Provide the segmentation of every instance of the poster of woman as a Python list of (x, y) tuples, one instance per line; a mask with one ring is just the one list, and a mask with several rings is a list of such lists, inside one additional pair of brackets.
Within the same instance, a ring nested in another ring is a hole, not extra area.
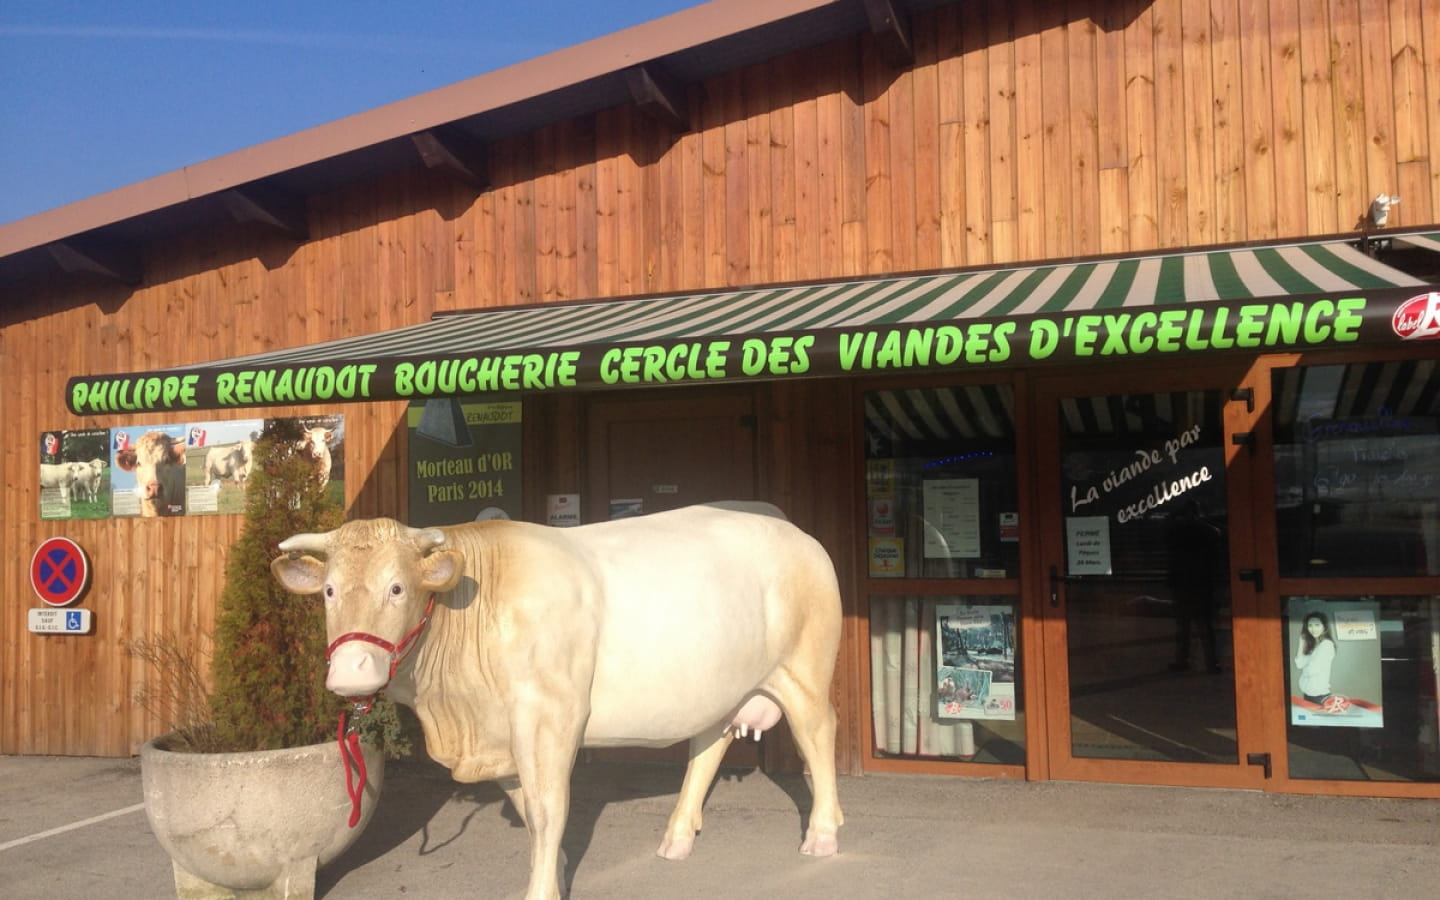
[(1302, 726), (1383, 727), (1381, 650), (1379, 631), (1379, 604), (1373, 601), (1322, 601), (1314, 598), (1292, 597), (1287, 604), (1291, 724)]

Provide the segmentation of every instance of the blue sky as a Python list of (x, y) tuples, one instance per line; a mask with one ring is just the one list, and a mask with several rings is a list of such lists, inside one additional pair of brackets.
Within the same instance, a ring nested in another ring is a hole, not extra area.
[(333, 0), (265, 0), (180, 3), (143, 0), (0, 0), (0, 223), (6, 223), (179, 168), (525, 60), (697, 4), (699, 0)]

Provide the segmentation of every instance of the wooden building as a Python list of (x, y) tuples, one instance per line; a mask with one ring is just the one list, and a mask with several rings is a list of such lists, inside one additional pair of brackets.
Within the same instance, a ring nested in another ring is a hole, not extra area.
[[(161, 426), (189, 436), (261, 417), (328, 417), (349, 515), (425, 520), (451, 500), (560, 524), (728, 497), (772, 500), (828, 547), (840, 573), (848, 615), (836, 682), (841, 770), (1095, 780), (1405, 796), (1440, 796), (1440, 370), (1440, 0), (717, 0), (607, 37), (0, 227), (0, 378), (4, 421), (0, 753), (128, 755), (161, 728), (131, 698), (153, 676), (121, 650), (135, 636), (208, 634), (238, 516), (192, 504), (185, 515), (140, 517), (113, 455), (104, 459), (101, 512), (86, 518), (77, 472), (63, 492), (35, 473), (82, 461), (46, 437), (115, 444)], [(34, 632), (36, 548), (60, 535), (76, 540), (89, 558), (88, 634)], [(425, 417), (457, 430), (464, 454), (421, 449)], [(188, 490), (233, 487), (222, 473), (201, 472)], [(783, 739), (766, 750), (767, 766), (793, 765)]]

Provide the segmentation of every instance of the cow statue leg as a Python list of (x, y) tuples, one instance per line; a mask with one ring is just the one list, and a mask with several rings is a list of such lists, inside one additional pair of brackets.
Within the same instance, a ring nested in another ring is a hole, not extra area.
[(502, 786), (513, 801), (518, 799), (520, 813), (531, 838), (531, 874), (525, 900), (560, 900), (563, 875), (562, 841), (568, 816), (571, 777), (582, 728), (549, 714), (536, 716), (528, 722), (522, 716), (511, 723), (520, 788)]
[[(525, 793), (518, 778), (507, 778), (497, 781), (498, 786), (503, 790), (528, 832), (529, 828), (525, 804)], [(558, 855), (556, 869), (557, 884), (563, 884), (564, 875), (568, 862), (566, 854), (562, 846)]]
[(690, 757), (677, 804), (669, 820), (664, 837), (657, 851), (658, 856), (671, 860), (684, 860), (692, 852), (695, 836), (702, 826), (702, 807), (705, 796), (714, 780), (733, 735), (729, 728), (717, 735), (704, 734), (693, 737), (690, 742)]
[[(773, 686), (773, 693), (788, 717), (796, 745), (810, 772), (812, 788), (813, 804), (801, 852), (812, 856), (830, 856), (838, 851), (838, 828), (843, 822), (843, 815), (839, 805), (835, 761), (836, 714), (824, 687), (805, 686), (790, 677), (785, 677)], [(822, 686), (830, 684), (828, 676), (815, 683)]]

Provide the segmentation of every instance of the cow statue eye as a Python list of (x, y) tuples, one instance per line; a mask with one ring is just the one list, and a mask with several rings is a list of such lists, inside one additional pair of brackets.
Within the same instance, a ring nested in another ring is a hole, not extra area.
[(399, 598), (404, 592), (404, 587), (399, 583), (393, 583), (390, 588), (390, 594), (392, 598)]
[(327, 583), (323, 590), (324, 600), (327, 605), (332, 605), (335, 601), (336, 592), (333, 584)]

